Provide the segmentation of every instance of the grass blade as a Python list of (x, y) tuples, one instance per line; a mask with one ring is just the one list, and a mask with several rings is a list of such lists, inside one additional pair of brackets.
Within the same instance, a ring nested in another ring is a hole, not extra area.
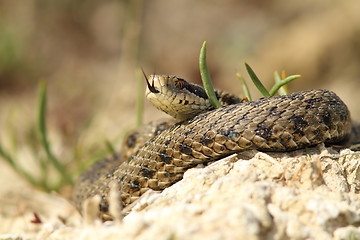
[(216, 108), (222, 107), (221, 106), (221, 105), (217, 98), (212, 84), (211, 77), (209, 73), (206, 61), (206, 41), (204, 41), (202, 47), (200, 51), (199, 61), (199, 65), (201, 77), (203, 84), (205, 90), (209, 98), (210, 103)]
[(137, 87), (136, 102), (136, 126), (138, 127), (142, 125), (143, 123), (144, 102), (144, 81), (142, 71), (140, 68), (136, 69), (135, 75), (137, 84), (136, 89)]
[(116, 155), (116, 151), (113, 145), (109, 140), (105, 140), (105, 144), (108, 151), (111, 155)]
[(5, 151), (0, 144), (0, 156), (7, 162), (15, 169), (17, 168), (17, 166), (15, 162), (11, 156), (7, 153)]
[(245, 96), (250, 102), (252, 99), (251, 94), (248, 86), (245, 80), (241, 74), (240, 73), (236, 73), (236, 77), (241, 81), (242, 88)]
[[(283, 86), (276, 92), (280, 95), (286, 95), (288, 91), (287, 90), (286, 86)], [(282, 78), (278, 72), (276, 70), (274, 73), (274, 77), (275, 83), (281, 82)]]
[(269, 92), (266, 89), (250, 66), (246, 63), (245, 62), (245, 66), (247, 70), (250, 77), (254, 84), (264, 97), (269, 97), (271, 96)]
[(0, 155), (7, 163), (11, 165), (11, 166), (18, 174), (26, 179), (31, 184), (35, 186), (39, 186), (39, 182), (32, 176), (27, 172), (18, 166), (12, 157), (6, 152), (5, 151), (1, 145), (0, 146)]
[(292, 75), (287, 77), (284, 79), (279, 80), (281, 81), (276, 82), (274, 86), (272, 88), (269, 93), (270, 93), (271, 96), (275, 95), (278, 90), (283, 86), (296, 79), (301, 77), (301, 75)]
[(60, 174), (65, 182), (72, 184), (73, 182), (71, 177), (67, 172), (64, 167), (57, 159), (52, 152), (50, 146), (47, 135), (46, 118), (46, 86), (45, 82), (40, 82), (39, 87), (39, 102), (38, 123), (38, 127), (40, 139), (42, 146), (45, 151), (49, 161), (55, 168)]

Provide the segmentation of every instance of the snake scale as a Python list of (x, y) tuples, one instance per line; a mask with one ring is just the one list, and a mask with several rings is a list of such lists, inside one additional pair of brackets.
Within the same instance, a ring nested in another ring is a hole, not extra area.
[[(105, 213), (108, 209), (107, 197), (110, 183), (115, 181), (118, 185), (121, 203), (126, 206), (133, 202), (149, 189), (160, 191), (181, 180), (185, 171), (196, 166), (217, 160), (234, 153), (246, 150), (256, 149), (260, 151), (271, 151), (282, 152), (295, 150), (315, 145), (321, 143), (338, 143), (344, 141), (351, 135), (351, 122), (348, 108), (336, 94), (328, 90), (310, 90), (293, 93), (289, 95), (262, 98), (256, 101), (242, 102), (232, 95), (218, 91), (217, 95), (219, 99), (225, 106), (213, 110), (202, 87), (188, 82), (180, 78), (162, 75), (152, 75), (146, 80), (148, 85), (146, 95), (149, 100), (158, 108), (181, 120), (175, 124), (167, 121), (146, 126), (132, 134), (125, 140), (127, 149), (123, 151), (122, 156), (114, 156), (99, 162), (81, 176), (75, 188), (74, 200), (78, 210), (86, 198), (98, 194), (102, 196), (100, 207), (101, 212)], [(142, 145), (140, 139), (142, 134), (147, 135)], [(151, 134), (147, 129), (155, 129)]]

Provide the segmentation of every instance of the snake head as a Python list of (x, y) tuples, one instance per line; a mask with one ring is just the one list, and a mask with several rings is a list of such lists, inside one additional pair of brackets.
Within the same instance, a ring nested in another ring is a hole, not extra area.
[(200, 113), (211, 109), (212, 107), (203, 88), (197, 84), (190, 83), (183, 79), (175, 76), (161, 75), (157, 74), (146, 77), (147, 86), (146, 93), (146, 97), (155, 107), (179, 120), (187, 120)]

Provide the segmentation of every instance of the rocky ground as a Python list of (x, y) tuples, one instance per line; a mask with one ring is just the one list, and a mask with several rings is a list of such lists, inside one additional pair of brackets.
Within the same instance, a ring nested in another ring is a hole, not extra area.
[[(1, 220), (1, 232), (0, 239), (152, 239), (327, 239), (360, 239), (360, 153), (346, 149), (339, 151), (320, 145), (315, 148), (286, 153), (267, 153), (252, 151), (231, 156), (213, 163), (206, 167), (202, 166), (187, 171), (183, 180), (160, 193), (151, 191), (144, 195), (129, 214), (122, 219), (119, 215), (115, 221), (102, 223), (95, 217), (97, 211), (89, 210), (82, 218), (65, 199), (55, 195), (48, 195), (24, 187), (22, 193), (5, 209), (11, 216)], [(15, 189), (9, 189), (9, 200), (14, 193)], [(94, 202), (88, 202), (90, 209)]]

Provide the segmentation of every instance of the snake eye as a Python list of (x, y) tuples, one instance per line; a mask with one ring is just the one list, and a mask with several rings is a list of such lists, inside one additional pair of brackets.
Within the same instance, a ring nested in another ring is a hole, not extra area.
[(175, 81), (175, 87), (181, 90), (182, 89), (186, 86), (184, 86), (185, 84), (185, 80), (180, 78), (179, 78)]

